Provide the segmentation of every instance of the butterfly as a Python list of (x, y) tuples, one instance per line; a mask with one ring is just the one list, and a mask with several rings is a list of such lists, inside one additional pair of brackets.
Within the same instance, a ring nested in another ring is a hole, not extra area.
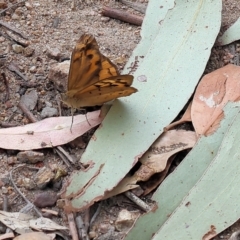
[(131, 87), (133, 80), (133, 75), (120, 75), (116, 66), (106, 57), (100, 53), (96, 39), (90, 34), (83, 34), (77, 42), (75, 47), (72, 53), (68, 78), (67, 92), (61, 95), (62, 101), (71, 107), (72, 115), (73, 117), (73, 109), (78, 109), (86, 107), (101, 105), (107, 102), (117, 98), (131, 95), (133, 93), (137, 92), (137, 88)]

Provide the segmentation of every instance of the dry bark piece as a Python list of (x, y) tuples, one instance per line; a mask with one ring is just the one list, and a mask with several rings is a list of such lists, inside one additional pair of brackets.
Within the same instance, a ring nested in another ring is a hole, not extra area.
[(120, 20), (132, 24), (139, 26), (141, 26), (143, 21), (143, 17), (132, 14), (125, 11), (124, 11), (117, 9), (112, 8), (107, 6), (104, 6), (102, 9), (102, 15)]

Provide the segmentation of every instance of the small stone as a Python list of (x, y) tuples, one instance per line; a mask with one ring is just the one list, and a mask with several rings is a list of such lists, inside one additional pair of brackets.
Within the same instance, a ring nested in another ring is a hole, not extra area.
[(25, 48), (24, 51), (24, 55), (27, 57), (31, 57), (33, 54), (35, 50), (34, 48), (33, 50), (33, 48), (29, 46)]
[(135, 220), (139, 215), (141, 213), (137, 212), (131, 212), (125, 209), (124, 209), (120, 211), (116, 221), (115, 224), (116, 229), (121, 232), (126, 232), (130, 229), (133, 224)]
[(98, 231), (102, 234), (104, 234), (108, 232), (109, 230), (109, 228), (110, 230), (112, 226), (110, 225), (112, 224), (104, 223), (100, 223), (98, 226)]
[(63, 209), (64, 209), (65, 205), (65, 199), (58, 199), (56, 205), (58, 208)]
[(32, 10), (33, 7), (31, 3), (29, 2), (25, 2), (25, 6), (28, 10)]
[(15, 53), (21, 53), (25, 50), (24, 49), (21, 45), (15, 44), (14, 45), (13, 43), (12, 48)]
[(15, 157), (8, 157), (7, 160), (8, 165), (13, 165), (17, 163), (17, 158)]
[(55, 175), (51, 170), (52, 169), (46, 168), (48, 167), (44, 167), (40, 169), (35, 176), (35, 178), (34, 179), (36, 184), (38, 188), (42, 189), (45, 188), (48, 183), (53, 180)]
[(11, 101), (7, 101), (6, 103), (5, 101), (5, 105), (6, 109), (8, 109), (12, 107), (13, 107), (13, 105)]
[(29, 178), (25, 178), (21, 179), (23, 180), (22, 184), (25, 188), (29, 190), (33, 190), (36, 189), (36, 186), (33, 180)]
[(25, 163), (25, 162), (36, 163), (44, 160), (44, 154), (36, 151), (22, 151), (17, 154), (17, 158), (20, 162)]
[(8, 188), (3, 186), (2, 189), (1, 189), (3, 194), (7, 194), (8, 192)]
[(0, 36), (0, 41), (1, 43), (5, 41), (6, 39), (2, 36)]
[(35, 107), (37, 103), (38, 97), (37, 91), (36, 90), (32, 90), (27, 92), (21, 97), (20, 102), (22, 102), (29, 110), (33, 110)]
[(58, 61), (61, 57), (61, 51), (57, 48), (51, 48), (48, 46), (46, 47), (47, 49), (46, 53), (47, 51), (47, 56), (52, 59), (54, 59)]
[(50, 117), (57, 116), (58, 112), (58, 110), (56, 108), (47, 107), (43, 108), (43, 109), (41, 113), (41, 118), (45, 118)]
[(36, 73), (37, 69), (36, 70), (36, 66), (32, 66), (32, 68), (31, 66), (29, 70), (30, 72), (31, 73)]
[(58, 63), (52, 66), (49, 70), (48, 79), (53, 82), (56, 88), (61, 92), (65, 92), (67, 89), (67, 82), (69, 69), (70, 65), (70, 61), (63, 61), (65, 62)]
[(110, 19), (109, 17), (101, 17), (101, 21), (103, 22), (107, 22), (111, 20)]
[(55, 205), (58, 198), (57, 194), (54, 192), (44, 192), (39, 194), (35, 197), (34, 202), (34, 203), (37, 207), (42, 208), (47, 207), (51, 207)]
[(12, 20), (19, 20), (20, 18), (20, 17), (17, 13), (13, 13), (12, 18)]
[(90, 239), (93, 239), (97, 237), (98, 236), (96, 232), (94, 231), (90, 231), (88, 234)]

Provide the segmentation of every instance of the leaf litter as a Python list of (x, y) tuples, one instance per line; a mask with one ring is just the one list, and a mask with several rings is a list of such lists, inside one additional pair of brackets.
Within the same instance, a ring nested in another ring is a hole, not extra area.
[[(196, 132), (200, 135), (213, 133), (217, 128), (223, 116), (223, 112), (222, 110), (225, 105), (229, 100), (234, 101), (239, 101), (239, 96), (237, 95), (237, 91), (239, 85), (233, 85), (237, 82), (232, 81), (234, 73), (233, 69), (229, 70), (229, 72), (225, 69), (219, 74), (214, 80), (212, 75), (202, 79), (196, 91), (193, 101), (192, 106), (190, 104), (187, 111), (182, 120), (185, 121), (189, 121), (192, 119)], [(114, 192), (114, 194), (108, 196), (113, 196), (120, 193), (131, 189), (130, 185), (132, 184), (133, 188), (137, 187), (136, 183), (141, 179), (147, 181), (154, 174), (159, 171), (163, 172), (170, 167), (169, 162), (169, 158), (171, 162), (172, 160), (170, 156), (165, 156), (162, 165), (152, 167), (159, 159), (152, 161), (143, 160), (144, 156), (140, 161), (142, 165), (146, 164), (146, 167), (151, 169), (153, 171), (143, 171), (145, 175), (140, 175), (143, 177), (138, 179), (138, 181), (130, 176), (129, 179), (127, 177), (122, 180), (125, 186), (120, 190)], [(71, 138), (63, 139), (71, 133), (65, 133), (65, 135), (56, 135), (56, 138), (59, 138), (59, 141), (55, 142), (55, 136), (46, 142), (49, 147), (65, 144), (71, 140)], [(209, 105), (206, 99), (209, 99), (209, 96), (215, 96), (216, 92), (219, 92), (220, 98), (217, 99), (217, 103), (214, 108), (206, 110)], [(36, 131), (36, 125), (29, 124), (35, 126), (29, 130), (27, 124), (24, 130), (28, 130), (24, 133), (27, 134), (26, 138), (27, 142), (31, 142), (33, 139), (32, 137), (31, 139), (32, 133), (39, 135)], [(157, 187), (159, 183), (151, 183), (147, 188), (151, 192), (153, 188)], [(33, 140), (40, 149), (44, 146), (39, 147), (39, 143), (41, 142), (41, 138), (37, 137), (39, 138)], [(49, 124), (54, 119), (54, 124), (57, 124), (58, 119), (54, 118), (52, 120), (46, 119), (46, 122)], [(222, 78), (221, 74), (226, 73), (229, 74), (226, 81)], [(6, 145), (6, 149), (20, 149), (18, 148), (14, 148), (9, 147), (9, 141)], [(213, 83), (208, 85), (203, 81), (206, 81), (211, 79)], [(229, 93), (229, 89), (233, 89), (234, 94), (225, 94)], [(29, 144), (26, 149), (38, 149), (30, 146)], [(186, 144), (187, 148), (191, 148), (195, 142), (190, 145)], [(139, 170), (134, 173), (138, 176), (138, 172), (142, 172), (140, 167)], [(22, 128), (21, 127), (14, 130), (18, 135), (18, 130)], [(177, 134), (180, 134), (175, 130), (171, 130)], [(13, 132), (5, 131), (9, 134), (13, 134)], [(69, 117), (67, 121), (69, 126), (70, 121)], [(76, 130), (78, 126), (78, 122), (76, 122)], [(171, 125), (171, 128), (176, 126), (176, 122), (175, 125)], [(191, 110), (191, 117), (189, 114), (189, 110)], [(175, 139), (174, 138), (179, 135), (176, 135), (171, 138)], [(76, 116), (74, 120), (78, 121)], [(150, 154), (148, 151), (144, 154)], [(204, 109), (202, 110), (199, 113), (199, 109)], [(54, 130), (51, 126), (50, 130)], [(204, 120), (199, 122), (199, 119)], [(78, 132), (79, 133), (75, 135), (83, 134)], [(121, 186), (121, 181), (118, 185)], [(172, 131), (164, 133), (167, 134)], [(12, 146), (15, 145), (11, 142)], [(129, 187), (123, 188), (128, 185)], [(236, 92), (234, 90), (236, 86)], [(166, 172), (164, 176), (168, 173)], [(116, 189), (119, 187), (117, 185)], [(217, 104), (219, 107), (217, 108)], [(178, 122), (178, 124), (182, 122)], [(166, 142), (163, 144), (167, 144)], [(35, 146), (34, 144), (31, 146)]]

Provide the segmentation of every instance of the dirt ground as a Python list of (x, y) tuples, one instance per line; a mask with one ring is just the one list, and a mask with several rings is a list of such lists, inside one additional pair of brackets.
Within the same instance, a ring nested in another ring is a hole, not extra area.
[[(22, 95), (33, 89), (37, 92), (37, 103), (32, 112), (39, 121), (42, 117), (43, 108), (50, 107), (57, 111), (48, 113), (47, 117), (59, 114), (58, 96), (59, 92), (54, 85), (48, 78), (48, 72), (52, 65), (65, 59), (70, 58), (71, 52), (76, 42), (83, 33), (91, 33), (96, 37), (102, 53), (111, 59), (118, 67), (120, 72), (140, 39), (141, 27), (122, 22), (118, 20), (108, 18), (101, 15), (101, 10), (104, 5), (122, 9), (142, 16), (144, 15), (114, 0), (76, 0), (76, 5), (73, 9), (72, 1), (56, 0), (30, 0), (1, 14), (0, 20), (5, 22), (18, 29), (23, 35), (29, 37), (25, 41), (25, 48), (18, 47), (12, 39), (5, 28), (0, 25), (0, 56), (6, 55), (6, 62), (1, 66), (1, 56), (0, 59), (0, 66), (7, 76), (10, 97), (6, 100), (7, 95), (6, 86), (2, 78), (0, 82), (0, 122), (2, 127), (6, 126), (23, 125), (31, 122), (17, 106)], [(1, 163), (0, 174), (0, 211), (3, 200), (3, 194), (8, 194), (10, 211), (18, 211), (27, 204), (20, 198), (15, 199), (16, 193), (7, 179), (8, 173), (22, 162), (16, 157), (19, 151), (0, 149), (0, 159)], [(97, 239), (112, 239), (103, 236), (113, 225), (119, 211), (124, 208), (134, 209), (128, 200), (123, 197), (109, 199), (103, 204), (102, 209), (95, 222), (90, 228), (92, 237), (99, 235)], [(30, 201), (34, 201), (35, 195), (43, 191), (29, 185), (36, 171), (32, 169), (24, 169), (15, 172), (14, 180), (24, 194)], [(240, 14), (240, 7), (239, 0), (223, 0), (222, 31), (226, 29), (237, 20)], [(46, 166), (56, 173), (59, 169), (68, 173), (67, 169), (59, 156), (52, 149), (40, 151), (44, 154), (44, 160), (34, 165), (36, 167)], [(208, 65), (207, 73), (228, 63), (226, 56), (227, 50), (215, 46)], [(75, 145), (68, 145), (64, 148), (77, 158), (81, 155), (88, 139), (80, 139)], [(215, 238), (215, 240), (228, 239), (232, 232), (240, 229), (238, 222)], [(67, 220), (59, 204), (51, 208), (59, 212), (61, 216), (53, 219), (59, 223), (66, 224)], [(11, 63), (25, 76), (25, 80), (7, 67)], [(57, 57), (50, 56), (50, 49), (60, 53)], [(8, 7), (18, 2), (15, 0), (5, 1)], [(70, 110), (65, 108), (62, 112), (63, 115), (70, 115)], [(148, 0), (137, 0), (138, 3), (147, 4)], [(120, 238), (118, 233), (113, 239)], [(61, 186), (57, 186), (57, 191), (61, 190)], [(96, 229), (100, 229), (100, 234)]]

